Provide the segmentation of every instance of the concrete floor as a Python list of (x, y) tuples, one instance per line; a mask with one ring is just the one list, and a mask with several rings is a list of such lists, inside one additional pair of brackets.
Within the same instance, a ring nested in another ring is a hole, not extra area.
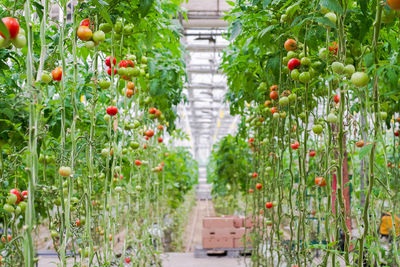
[[(168, 253), (163, 256), (163, 267), (225, 267), (240, 267), (245, 266), (244, 262), (244, 258), (211, 257), (199, 259), (194, 257), (193, 253)], [(56, 257), (41, 257), (38, 266), (41, 267), (56, 267), (58, 260)], [(72, 262), (67, 266), (73, 266)]]

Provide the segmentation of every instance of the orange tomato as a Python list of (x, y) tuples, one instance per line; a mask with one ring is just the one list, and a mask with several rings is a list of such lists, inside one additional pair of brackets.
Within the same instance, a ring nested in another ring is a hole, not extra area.
[(315, 184), (321, 187), (327, 186), (326, 185), (326, 180), (322, 177), (316, 177), (315, 180)]
[(289, 39), (285, 42), (284, 46), (287, 51), (293, 51), (297, 49), (297, 42), (293, 39)]
[(54, 71), (53, 69), (51, 73), (52, 73), (53, 80), (57, 81), (61, 81), (62, 75), (62, 67), (59, 67), (55, 68)]
[(400, 9), (400, 0), (387, 0), (387, 2), (390, 8), (394, 10), (399, 11)]
[(77, 31), (77, 35), (80, 40), (85, 41), (89, 41), (92, 37), (92, 31), (88, 28), (90, 27), (84, 26), (79, 26)]

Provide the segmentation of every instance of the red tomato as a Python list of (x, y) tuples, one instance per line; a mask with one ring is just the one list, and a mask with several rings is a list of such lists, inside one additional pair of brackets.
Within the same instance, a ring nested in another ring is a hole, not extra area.
[(149, 129), (149, 130), (145, 132), (145, 134), (147, 137), (151, 137), (154, 136), (154, 131), (151, 129)]
[(339, 103), (340, 99), (339, 95), (334, 95), (334, 101), (335, 103)]
[(25, 190), (21, 192), (21, 195), (23, 199), (27, 199), (28, 195), (28, 192), (29, 191)]
[[(111, 67), (111, 56), (107, 56), (105, 60), (105, 62), (106, 66)], [(116, 59), (117, 58), (113, 57), (113, 65), (117, 64), (116, 63)]]
[(360, 148), (364, 146), (364, 142), (365, 141), (361, 140), (357, 142), (356, 141), (356, 145), (359, 149)]
[(398, 130), (394, 132), (395, 136), (397, 136), (397, 138), (400, 134), (399, 130)]
[(80, 26), (85, 26), (90, 27), (90, 21), (87, 17), (86, 19), (84, 19), (80, 22)]
[(332, 42), (332, 46), (329, 46), (329, 50), (331, 53), (332, 51), (335, 56), (337, 55), (338, 48), (338, 44), (336, 42)]
[(142, 164), (140, 160), (135, 160), (135, 164), (136, 166), (140, 166)]
[(259, 175), (255, 172), (252, 174), (252, 178), (257, 178), (258, 176)]
[(301, 64), (300, 60), (296, 58), (293, 58), (289, 60), (288, 65), (289, 70), (292, 70), (296, 68), (299, 68)]
[(278, 111), (277, 107), (272, 107), (271, 110), (272, 115), (273, 114)]
[[(107, 69), (107, 72), (110, 77), (111, 75), (111, 67)], [(115, 67), (114, 69), (114, 75), (118, 74), (117, 73), (117, 69)]]
[(291, 144), (291, 148), (295, 150), (297, 150), (298, 149), (300, 145), (298, 141), (295, 141), (295, 142)]
[(255, 191), (251, 188), (249, 190), (250, 195), (251, 194)]
[(62, 75), (62, 67), (57, 67), (51, 72), (52, 74), (53, 80), (57, 81), (61, 81)]
[(149, 140), (149, 137), (147, 136), (145, 136), (145, 140)]
[[(14, 39), (18, 35), (19, 31), (19, 25), (18, 21), (14, 18), (10, 17), (4, 17), (6, 18), (2, 18), (2, 22), (4, 23), (7, 28), (9, 32), (10, 39)], [(4, 39), (5, 37), (5, 36), (1, 31), (0, 34)]]
[(254, 142), (254, 138), (250, 138), (248, 141), (248, 143), (253, 143)]
[(133, 69), (134, 65), (133, 61), (129, 60), (121, 60), (118, 65), (119, 68), (125, 67), (123, 68), (132, 67)]
[(158, 140), (159, 143), (162, 143), (163, 142), (163, 138), (161, 137), (159, 137)]
[(164, 131), (164, 126), (163, 125), (159, 125), (157, 126), (158, 130), (162, 131), (163, 129)]
[(18, 189), (11, 189), (10, 192), (10, 194), (13, 194), (17, 196), (17, 200), (16, 204), (17, 204), (21, 201), (21, 197), (20, 193)]
[(80, 225), (80, 220), (78, 218), (76, 221), (76, 226), (79, 227)]
[(278, 89), (278, 85), (272, 85), (270, 88), (271, 93), (273, 91), (277, 91)]
[(131, 261), (132, 260), (128, 257), (126, 257), (125, 260), (125, 262), (129, 264)]
[(157, 109), (153, 107), (149, 109), (149, 113), (151, 114), (155, 114), (157, 110)]
[(257, 183), (256, 186), (257, 189), (260, 190), (262, 189), (262, 184), (261, 183)]
[(270, 93), (270, 97), (273, 101), (274, 100), (278, 99), (279, 95), (277, 91), (271, 91)]
[(143, 146), (143, 149), (147, 149), (147, 145), (145, 143)]
[(117, 114), (118, 112), (118, 111), (117, 107), (113, 106), (109, 106), (106, 110), (106, 111), (108, 115), (113, 116)]
[(272, 202), (268, 202), (265, 204), (266, 208), (271, 209), (273, 207), (273, 203)]
[(312, 157), (314, 157), (316, 154), (317, 153), (313, 150), (309, 152), (309, 156)]

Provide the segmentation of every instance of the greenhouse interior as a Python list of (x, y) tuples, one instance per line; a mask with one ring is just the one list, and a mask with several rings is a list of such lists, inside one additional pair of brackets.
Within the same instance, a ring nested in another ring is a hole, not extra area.
[(33, 0), (0, 0), (0, 267), (109, 267), (113, 266), (218, 267), (252, 266), (261, 267), (351, 267), (400, 267), (400, 31), (400, 0)]

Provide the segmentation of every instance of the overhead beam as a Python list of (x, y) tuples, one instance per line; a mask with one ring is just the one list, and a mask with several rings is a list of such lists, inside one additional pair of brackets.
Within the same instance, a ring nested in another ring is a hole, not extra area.
[(207, 45), (201, 44), (191, 44), (187, 46), (186, 49), (191, 52), (219, 52), (227, 47), (226, 45), (218, 44)]

